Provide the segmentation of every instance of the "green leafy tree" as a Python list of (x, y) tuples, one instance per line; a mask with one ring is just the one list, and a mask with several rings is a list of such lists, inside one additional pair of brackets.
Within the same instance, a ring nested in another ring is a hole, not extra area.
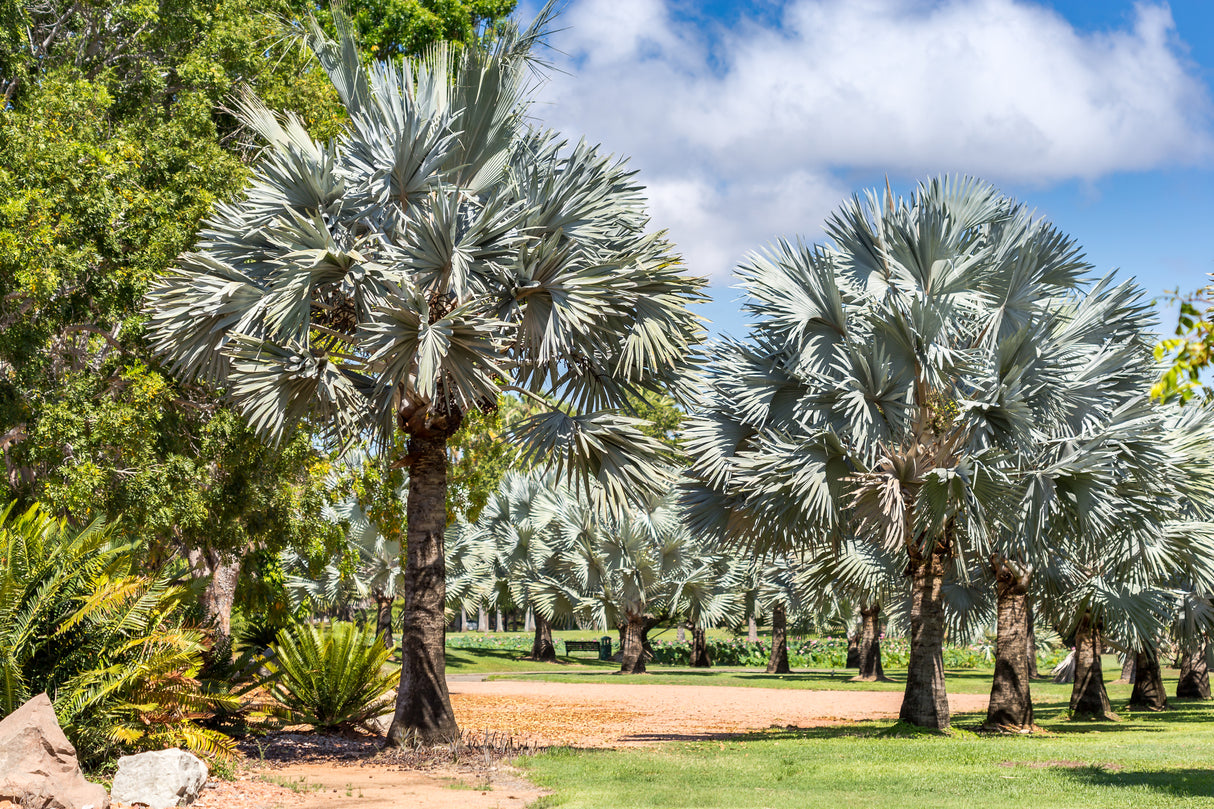
[(242, 118), (269, 146), (241, 200), (219, 207), (206, 223), (195, 252), (186, 252), (148, 301), (154, 340), (182, 376), (220, 383), (253, 427), (275, 441), (306, 419), (339, 444), (371, 435), (391, 455), (398, 430), (408, 441), (405, 453), (386, 460), (409, 470), (402, 679), (390, 742), (448, 740), (458, 734), (444, 678), (444, 555), (450, 443), (469, 411), (493, 409), (503, 388), (533, 400), (541, 410), (514, 429), (527, 459), (554, 458), (556, 471), (588, 490), (592, 480), (612, 503), (665, 478), (662, 445), (640, 432), (638, 420), (616, 414), (637, 391), (662, 391), (683, 379), (688, 347), (701, 332), (688, 308), (703, 282), (680, 273), (679, 261), (662, 235), (649, 233), (642, 197), (625, 164), (584, 143), (573, 146), (528, 125), (531, 50), (551, 16), (548, 8), (528, 32), (505, 28), (492, 45), (439, 50), (426, 60), (361, 66), (352, 34), (343, 27), (336, 43), (312, 27), (308, 40), (331, 79), (350, 120), (338, 139), (314, 140), (295, 114), (276, 115), (251, 95), (240, 102)]

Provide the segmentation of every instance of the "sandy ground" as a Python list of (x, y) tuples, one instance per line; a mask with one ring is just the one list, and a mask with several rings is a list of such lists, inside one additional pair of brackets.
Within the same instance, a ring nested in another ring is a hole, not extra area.
[[(591, 684), (508, 681), (470, 681), (459, 679), (448, 682), (458, 723), (467, 732), (510, 738), (523, 743), (588, 747), (620, 747), (702, 739), (771, 727), (811, 727), (896, 717), (903, 697), (900, 692), (820, 691), (700, 686), (595, 683)], [(544, 794), (505, 764), (477, 773), (437, 770), (422, 772), (368, 760), (344, 762), (302, 763), (273, 767), (254, 765), (233, 782), (212, 781), (194, 807), (201, 809), (421, 809), (521, 809)], [(950, 706), (953, 712), (986, 710), (986, 695), (950, 695)]]

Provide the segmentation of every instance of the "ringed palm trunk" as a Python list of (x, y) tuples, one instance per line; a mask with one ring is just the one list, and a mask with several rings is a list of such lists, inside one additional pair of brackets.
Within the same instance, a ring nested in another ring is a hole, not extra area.
[(906, 687), (899, 717), (903, 721), (922, 727), (943, 730), (950, 726), (950, 717), (944, 678), (942, 652), (944, 633), (944, 610), (942, 587), (945, 571), (945, 551), (937, 545), (926, 558), (913, 554), (910, 563), (912, 581), (912, 596), (910, 616), (911, 638)]
[(376, 633), (383, 638), (384, 646), (388, 649), (394, 649), (392, 618), (392, 610), (394, 599), (378, 594), (375, 596), (377, 609), (376, 618)]
[(1209, 677), (1208, 665), (1205, 645), (1200, 645), (1195, 648), (1185, 651), (1181, 659), (1180, 674), (1177, 686), (1176, 695), (1177, 699), (1209, 699), (1211, 695)]
[(556, 653), (552, 633), (552, 629), (550, 621), (537, 611), (533, 614), (534, 630), (533, 646), (530, 659), (539, 662), (556, 662)]
[(410, 479), (407, 506), (407, 539), (403, 620), (401, 640), (402, 654), (401, 680), (394, 717), (388, 733), (388, 743), (397, 747), (407, 743), (429, 745), (449, 742), (459, 736), (445, 677), (445, 627), (444, 612), (445, 588), (444, 533), (447, 519), (446, 508), (447, 470), (446, 433), (433, 434), (428, 432), (412, 433), (409, 441)]
[(644, 646), (647, 632), (646, 621), (644, 614), (629, 614), (622, 630), (622, 655), (620, 672), (624, 674), (638, 674), (646, 671)]
[(1075, 635), (1075, 677), (1070, 704), (1072, 716), (1104, 720), (1117, 718), (1113, 712), (1103, 680), (1101, 653), (1103, 644), (1100, 625), (1092, 620), (1089, 614), (1084, 614)]
[(1166, 710), (1168, 706), (1157, 650), (1144, 648), (1131, 657), (1135, 660), (1133, 679), (1134, 686), (1128, 705), (1156, 712)]
[(692, 626), (692, 646), (690, 663), (691, 667), (704, 668), (712, 667), (712, 662), (707, 648), (706, 629)]
[(790, 673), (787, 642), (787, 624), (785, 605), (777, 603), (772, 609), (772, 645), (770, 659), (766, 670), (767, 674), (783, 674)]
[(861, 610), (861, 618), (859, 636), (857, 640), (857, 666), (859, 673), (851, 679), (855, 681), (869, 682), (888, 681), (883, 672), (880, 643), (880, 604), (874, 603)]
[(1016, 730), (1031, 730), (1033, 726), (1033, 709), (1030, 690), (1030, 660), (1036, 658), (1030, 637), (1030, 622), (1027, 592), (1031, 571), (995, 557), (992, 564), (996, 579), (997, 603), (997, 623), (995, 668), (986, 723), (987, 727)]

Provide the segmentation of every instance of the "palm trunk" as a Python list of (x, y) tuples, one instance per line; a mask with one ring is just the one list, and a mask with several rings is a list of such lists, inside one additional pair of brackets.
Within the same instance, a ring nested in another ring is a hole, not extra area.
[(863, 617), (857, 621), (854, 632), (849, 635), (847, 639), (847, 655), (845, 664), (845, 668), (852, 669), (860, 669), (860, 639), (863, 629)]
[(922, 727), (943, 730), (950, 726), (950, 717), (944, 678), (942, 652), (944, 632), (944, 611), (942, 589), (945, 568), (943, 551), (937, 548), (926, 558), (911, 558), (912, 596), (910, 617), (911, 638), (906, 687), (900, 713), (900, 720)]
[(232, 657), (231, 618), (237, 584), (241, 567), (241, 555), (227, 556), (211, 549), (201, 550), (191, 550), (188, 554), (188, 559), (198, 577), (210, 577), (199, 599), (203, 626), (209, 630), (210, 646), (203, 658), (205, 667), (227, 664)]
[(858, 666), (859, 672), (852, 680), (867, 682), (888, 681), (883, 672), (880, 643), (880, 618), (881, 606), (875, 603), (861, 610), (861, 624), (857, 646)]
[(1028, 627), (1028, 650), (1029, 676), (1030, 680), (1037, 679), (1040, 677), (1038, 665), (1037, 651), (1035, 635), (1035, 625), (1034, 614), (1031, 603), (1026, 604)]
[(534, 637), (532, 651), (529, 659), (539, 662), (556, 662), (557, 657), (553, 640), (550, 621), (537, 611), (534, 615)]
[(1117, 683), (1127, 683), (1132, 684), (1136, 682), (1135, 674), (1137, 665), (1137, 654), (1131, 652), (1127, 652), (1124, 659), (1120, 676)]
[(747, 638), (749, 643), (758, 643), (758, 635), (757, 622), (754, 616), (750, 616), (747, 621)]
[(1134, 686), (1128, 705), (1156, 712), (1168, 709), (1167, 699), (1157, 652), (1153, 649), (1142, 649), (1132, 656), (1135, 661), (1133, 680)]
[(1070, 704), (1071, 716), (1101, 720), (1112, 720), (1117, 718), (1113, 712), (1103, 680), (1101, 657), (1103, 643), (1099, 624), (1092, 621), (1090, 615), (1084, 614), (1075, 635), (1075, 677)]
[(376, 617), (376, 632), (383, 640), (384, 646), (388, 649), (394, 649), (392, 621), (392, 610), (394, 599), (386, 596), (376, 595), (377, 612)]
[(1211, 695), (1209, 679), (1208, 662), (1205, 644), (1184, 652), (1181, 661), (1179, 680), (1177, 686), (1176, 695), (1177, 699), (1209, 699)]
[(692, 639), (693, 637), (690, 663), (691, 667), (704, 668), (712, 667), (712, 662), (707, 648), (706, 629), (699, 627), (692, 627)]
[(479, 632), (486, 633), (490, 631), (489, 616), (485, 608), (482, 605), (478, 610), (478, 618), (477, 631)]
[(766, 670), (767, 674), (786, 674), (791, 672), (788, 658), (786, 613), (784, 605), (777, 603), (772, 609), (772, 645), (770, 659)]
[(682, 623), (679, 623), (676, 628), (676, 641), (679, 643), (684, 643), (686, 640), (685, 632), (685, 628)]
[(503, 619), (503, 613), (501, 609), (496, 609), (496, 632), (502, 632), (506, 631), (504, 626)]
[(529, 631), (534, 631), (536, 628), (534, 610), (528, 609), (525, 614), (524, 623), (524, 632)]
[(462, 632), (467, 631), (468, 623), (466, 610), (461, 604), (459, 615), (459, 624), (458, 631)]
[(637, 674), (646, 672), (644, 646), (646, 629), (644, 615), (630, 615), (624, 627), (621, 642), (622, 658), (620, 672), (624, 674)]
[(446, 505), (447, 467), (446, 436), (414, 433), (409, 440), (410, 473), (407, 506), (407, 538), (402, 640), (401, 680), (394, 718), (388, 733), (389, 744), (400, 746), (407, 743), (429, 745), (451, 742), (460, 735), (453, 712), (445, 678), (445, 622), (444, 617), (445, 581), (444, 535), (447, 519)]
[(986, 723), (987, 727), (1020, 731), (1031, 730), (1033, 726), (1033, 708), (1030, 690), (1029, 658), (1035, 658), (1035, 650), (1031, 647), (1029, 632), (1029, 615), (1027, 591), (1031, 571), (998, 558), (992, 558), (992, 565), (996, 578), (997, 602), (997, 623), (995, 667)]

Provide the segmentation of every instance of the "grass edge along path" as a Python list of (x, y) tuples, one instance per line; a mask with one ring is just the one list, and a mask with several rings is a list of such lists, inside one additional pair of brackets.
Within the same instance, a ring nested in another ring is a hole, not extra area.
[(1138, 809), (1204, 807), (1214, 805), (1214, 704), (1185, 702), (1159, 715), (1129, 715), (1120, 723), (1071, 722), (1065, 718), (1065, 703), (1042, 706), (1044, 732), (1028, 737), (977, 734), (964, 729), (981, 724), (982, 715), (956, 715), (954, 733), (942, 735), (879, 721), (843, 727), (772, 730), (705, 742), (669, 743), (658, 747), (624, 750), (553, 750), (518, 762), (532, 782), (553, 792), (532, 807), (586, 808), (697, 807), (820, 809), (856, 806), (885, 809), (933, 807), (964, 809), (1056, 809), (1060, 807), (1134, 807)]

